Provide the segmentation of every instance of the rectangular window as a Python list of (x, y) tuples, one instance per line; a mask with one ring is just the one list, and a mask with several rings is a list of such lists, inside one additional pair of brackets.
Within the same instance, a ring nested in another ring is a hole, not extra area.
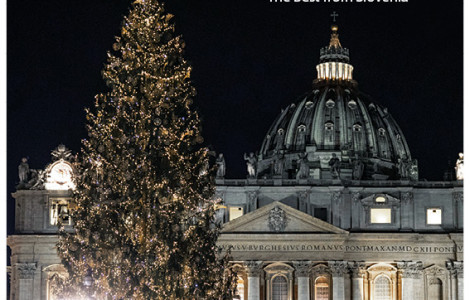
[(427, 225), (441, 225), (442, 223), (442, 212), (440, 208), (428, 208), (427, 211), (426, 215)]
[(370, 211), (370, 218), (371, 216), (370, 222), (373, 224), (390, 224), (391, 222), (391, 209), (389, 208), (371, 208)]
[(231, 221), (243, 215), (243, 207), (230, 207), (229, 210), (229, 221)]
[(318, 208), (314, 208), (314, 217), (324, 221), (327, 222), (328, 220), (328, 213), (327, 208), (320, 208), (316, 207)]
[(71, 220), (69, 214), (69, 201), (65, 199), (55, 199), (51, 201), (50, 212), (50, 224), (53, 225), (57, 225), (59, 220), (60, 220), (62, 224), (67, 225), (71, 225)]

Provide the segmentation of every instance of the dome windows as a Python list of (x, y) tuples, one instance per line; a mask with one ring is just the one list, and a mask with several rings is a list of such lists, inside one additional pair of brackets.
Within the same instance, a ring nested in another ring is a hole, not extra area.
[(353, 110), (357, 108), (357, 104), (356, 101), (352, 100), (351, 99), (348, 103), (348, 107)]
[(360, 132), (362, 129), (362, 127), (360, 123), (355, 123), (357, 124), (354, 124), (352, 128), (353, 130), (353, 132)]
[(325, 130), (328, 131), (333, 131), (334, 129), (334, 123), (330, 121), (327, 121), (325, 124)]
[(329, 99), (328, 101), (327, 99), (326, 106), (326, 107), (331, 109), (332, 108), (335, 106), (335, 102), (331, 99)]
[(386, 132), (384, 128), (379, 128), (378, 130), (379, 136), (384, 137), (385, 136), (385, 132)]
[(298, 131), (301, 132), (305, 132), (306, 130), (306, 126), (303, 124), (302, 124), (298, 126)]
[(309, 110), (313, 108), (314, 104), (312, 101), (307, 101), (305, 105), (306, 109), (310, 109)]
[(353, 69), (352, 65), (346, 63), (338, 62), (324, 62), (316, 66), (317, 72), (317, 79), (322, 80), (352, 80), (352, 75)]

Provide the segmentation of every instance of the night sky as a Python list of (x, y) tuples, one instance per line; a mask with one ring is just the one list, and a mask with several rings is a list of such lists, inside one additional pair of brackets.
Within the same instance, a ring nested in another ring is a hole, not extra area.
[[(407, 3), (272, 3), (268, 0), (167, 0), (167, 11), (174, 14), (177, 32), (182, 34), (187, 46), (186, 57), (193, 66), (192, 79), (199, 93), (195, 101), (203, 120), (203, 134), (206, 144), (216, 151), (225, 153), (227, 165), (227, 178), (246, 178), (246, 168), (242, 153), (258, 150), (269, 127), (281, 110), (311, 89), (320, 48), (329, 44), (332, 11), (337, 11), (340, 39), (343, 47), (349, 48), (354, 80), (358, 81), (360, 90), (371, 96), (375, 101), (387, 107), (400, 126), (408, 142), (413, 157), (418, 159), (421, 179), (441, 180), (449, 159), (453, 165), (463, 147), (463, 1), (439, 1), (411, 0)], [(7, 149), (8, 234), (13, 232), (14, 200), (10, 195), (18, 181), (17, 168), (22, 156), (29, 157), (30, 168), (43, 169), (51, 160), (50, 152), (62, 142), (76, 153), (80, 148), (80, 140), (86, 137), (84, 108), (92, 106), (95, 94), (107, 90), (100, 73), (115, 37), (119, 33), (122, 16), (128, 13), (129, 0), (21, 0), (8, 0), (7, 5)]]

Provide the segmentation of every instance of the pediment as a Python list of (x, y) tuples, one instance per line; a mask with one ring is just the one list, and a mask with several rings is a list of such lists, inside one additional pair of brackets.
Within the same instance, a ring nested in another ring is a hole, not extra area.
[(240, 217), (225, 224), (222, 229), (222, 233), (241, 233), (254, 232), (258, 233), (262, 232), (271, 233), (293, 233), (297, 232), (308, 233), (332, 233), (343, 234), (348, 232), (346, 231), (291, 207), (280, 202), (275, 201), (254, 211)]
[[(394, 197), (388, 194), (374, 194), (360, 200), (363, 205), (366, 206), (370, 206), (374, 205), (375, 206), (392, 206), (399, 205), (400, 201), (400, 199)], [(380, 202), (375, 199), (379, 198), (383, 199)]]

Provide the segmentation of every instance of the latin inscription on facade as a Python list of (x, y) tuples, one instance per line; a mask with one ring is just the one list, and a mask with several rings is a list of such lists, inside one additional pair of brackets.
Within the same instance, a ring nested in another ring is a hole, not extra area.
[(335, 252), (371, 252), (394, 253), (435, 253), (439, 254), (452, 253), (463, 253), (463, 246), (422, 246), (400, 245), (349, 245), (327, 244), (271, 244), (267, 243), (265, 244), (221, 244), (222, 249), (226, 250), (230, 249), (231, 251), (250, 252), (262, 251), (267, 252), (277, 251), (284, 252), (320, 251)]

